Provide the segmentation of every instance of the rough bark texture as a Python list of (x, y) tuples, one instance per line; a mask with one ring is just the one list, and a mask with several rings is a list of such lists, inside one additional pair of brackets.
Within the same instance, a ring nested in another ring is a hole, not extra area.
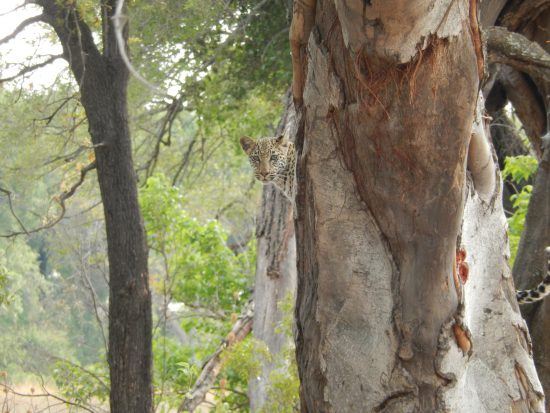
[(127, 111), (127, 93), (128, 71), (120, 56), (115, 37), (111, 17), (115, 7), (115, 0), (105, 1), (102, 6), (104, 27), (102, 53), (96, 46), (90, 29), (80, 18), (76, 9), (68, 3), (51, 0), (38, 0), (43, 9), (46, 21), (53, 27), (62, 44), (64, 55), (80, 87), (81, 101), (87, 116), (90, 134), (95, 150), (98, 178), (105, 217), (105, 226), (107, 235), (109, 270), (109, 360), (111, 389), (110, 398), (111, 413), (152, 412), (151, 362), (151, 296), (148, 284), (148, 275), (146, 238), (138, 204), (136, 175), (134, 171)]
[[(255, 281), (254, 298), (256, 304), (253, 331), (254, 337), (264, 342), (268, 347), (270, 352), (275, 358), (287, 343), (289, 338), (277, 332), (276, 327), (282, 320), (284, 315), (279, 307), (280, 302), (290, 294), (294, 298), (296, 290), (296, 242), (293, 218), (292, 205), (280, 191), (271, 185), (266, 185), (263, 190), (260, 214), (258, 218), (256, 234), (257, 240), (257, 264)], [(249, 383), (249, 389), (250, 407), (252, 412), (257, 411), (263, 406), (267, 399), (267, 387), (270, 374), (274, 368), (274, 364), (265, 362), (262, 366), (262, 371), (260, 375), (251, 379)], [(286, 129), (290, 136), (295, 136), (295, 124), (289, 97), (285, 112), (276, 133), (281, 134)]]
[[(524, 232), (521, 239), (513, 271), (516, 283), (519, 289), (531, 288), (537, 284), (545, 274), (545, 260), (544, 247), (550, 245), (550, 145), (547, 145), (540, 163), (533, 187), (533, 191), (527, 213)], [(533, 350), (538, 373), (543, 385), (546, 394), (550, 393), (550, 332), (550, 303), (546, 300), (540, 303), (523, 307), (522, 312), (529, 325), (533, 340)], [(550, 405), (547, 400), (546, 410), (550, 410)]]
[[(506, 244), (505, 223), (498, 191), (486, 202), (466, 190), (466, 158), (476, 106), (480, 64), (479, 34), (472, 22), (472, 2), (460, 1), (318, 1), (307, 51), (307, 74), (303, 93), (302, 122), (297, 134), (298, 161), (297, 228), (298, 275), (297, 308), (297, 361), (302, 384), (301, 399), (303, 412), (485, 412), (510, 411), (541, 412), (542, 392), (527, 345), (528, 337), (514, 300), (513, 286), (502, 251)], [(465, 288), (452, 282), (457, 248), (464, 247), (472, 259), (470, 275), (478, 281), (468, 281)], [(468, 358), (458, 348), (464, 349), (473, 351)]]

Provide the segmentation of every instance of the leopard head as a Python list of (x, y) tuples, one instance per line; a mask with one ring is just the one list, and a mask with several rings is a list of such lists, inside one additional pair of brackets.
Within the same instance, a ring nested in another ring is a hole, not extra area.
[(281, 180), (285, 178), (288, 170), (288, 150), (291, 143), (284, 139), (284, 135), (276, 137), (268, 137), (255, 140), (244, 136), (240, 138), (240, 144), (246, 154), (248, 155), (249, 161), (254, 171), (254, 174), (257, 179), (264, 183)]

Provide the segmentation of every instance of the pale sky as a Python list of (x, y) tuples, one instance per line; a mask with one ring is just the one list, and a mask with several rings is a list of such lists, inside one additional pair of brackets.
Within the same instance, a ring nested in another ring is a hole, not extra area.
[[(0, 59), (3, 67), (7, 63), (22, 63), (30, 61), (36, 63), (47, 59), (38, 57), (42, 55), (59, 54), (63, 51), (60, 45), (51, 43), (46, 36), (47, 32), (41, 23), (36, 23), (29, 26), (14, 39), (6, 44), (0, 45)], [(24, 0), (0, 0), (0, 40), (9, 34), (24, 20), (29, 17), (40, 14), (40, 8), (31, 4), (12, 12), (16, 7), (22, 4)], [(48, 88), (54, 83), (57, 76), (67, 65), (64, 60), (59, 59), (50, 65), (38, 69), (31, 74), (27, 74), (23, 85), (29, 87), (38, 88), (43, 87)], [(7, 77), (16, 73), (20, 70), (22, 66), (16, 66), (0, 73), (0, 77)], [(12, 82), (12, 88), (20, 85), (20, 80)], [(9, 83), (3, 85), (10, 87)]]

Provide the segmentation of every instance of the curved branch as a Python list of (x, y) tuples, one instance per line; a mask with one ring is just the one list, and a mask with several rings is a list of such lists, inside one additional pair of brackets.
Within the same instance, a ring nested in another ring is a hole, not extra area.
[(41, 15), (34, 16), (27, 19), (26, 19), (17, 26), (12, 33), (1, 39), (0, 40), (0, 44), (3, 44), (8, 42), (13, 39), (27, 27), (35, 23), (43, 21), (44, 17), (44, 15), (40, 14)]
[(27, 66), (20, 70), (17, 74), (4, 78), (0, 78), (0, 84), (17, 79), (17, 78), (35, 70), (48, 65), (59, 59), (65, 57), (62, 55), (53, 55), (46, 60), (42, 62), (33, 65)]
[(521, 34), (509, 31), (505, 28), (501, 27), (492, 27), (485, 30), (489, 55), (489, 60), (494, 63), (503, 63), (528, 74), (534, 79), (540, 81), (547, 82), (550, 77), (550, 55), (537, 43), (529, 40)]
[(503, 66), (501, 68), (499, 78), (505, 90), (508, 99), (514, 107), (517, 115), (521, 122), (538, 159), (542, 157), (542, 145), (541, 136), (545, 133), (546, 127), (546, 114), (544, 108), (544, 104), (540, 102), (540, 97), (536, 89), (525, 77), (525, 76), (511, 67)]

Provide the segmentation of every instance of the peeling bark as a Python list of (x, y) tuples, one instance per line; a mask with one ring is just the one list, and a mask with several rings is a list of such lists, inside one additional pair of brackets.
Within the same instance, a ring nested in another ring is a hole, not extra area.
[[(303, 95), (302, 119), (297, 136), (297, 217), (298, 285), (296, 310), (297, 324), (297, 359), (301, 382), (301, 406), (303, 412), (501, 412), (520, 406), (526, 411), (539, 412), (544, 398), (531, 357), (517, 338), (517, 327), (526, 328), (518, 311), (509, 269), (502, 251), (506, 249), (505, 218), (499, 202), (501, 193), (493, 156), (480, 121), (471, 147), (475, 187), (466, 185), (466, 161), (478, 93), (479, 57), (472, 37), (469, 2), (393, 1), (317, 1), (314, 27), (307, 47), (307, 73)], [(460, 245), (468, 252), (469, 275), (459, 268), (460, 288), (454, 287), (455, 256)], [(518, 363), (524, 375), (516, 376)]]

